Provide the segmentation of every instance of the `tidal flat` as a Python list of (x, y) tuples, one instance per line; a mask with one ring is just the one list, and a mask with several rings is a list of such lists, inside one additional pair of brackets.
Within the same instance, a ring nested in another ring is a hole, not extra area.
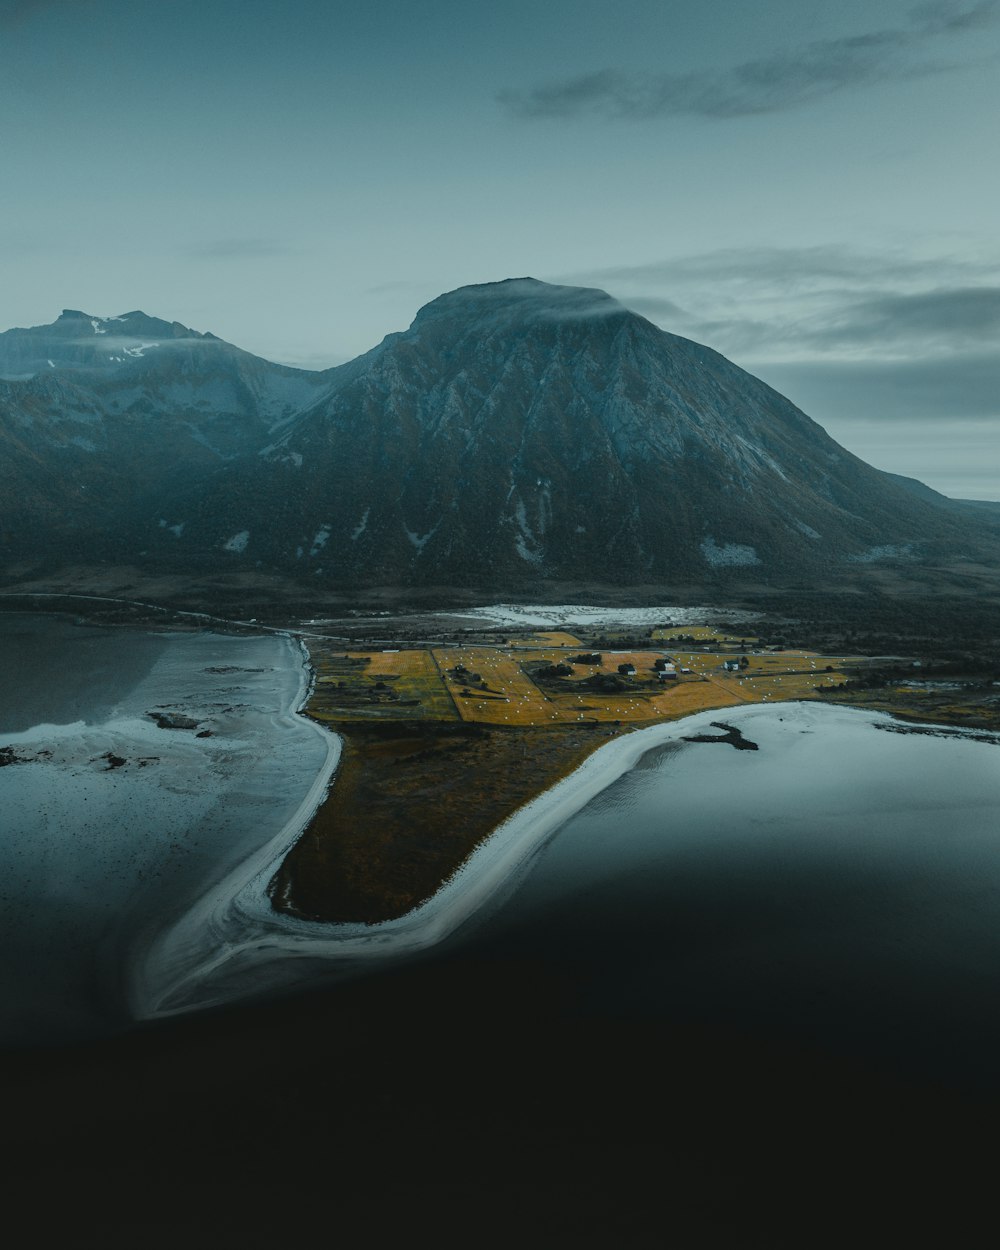
[(54, 617), (6, 615), (0, 617), (6, 660), (4, 699), (0, 711), (0, 744), (11, 752), (0, 774), (4, 836), (0, 845), (0, 877), (3, 883), (0, 1031), (6, 1044), (67, 1040), (128, 1026), (151, 991), (145, 953), (155, 937), (188, 911), (198, 898), (286, 827), (320, 777), (328, 776), (335, 758), (335, 739), (296, 714), (309, 685), (300, 647), (288, 638), (159, 633), (103, 629)]

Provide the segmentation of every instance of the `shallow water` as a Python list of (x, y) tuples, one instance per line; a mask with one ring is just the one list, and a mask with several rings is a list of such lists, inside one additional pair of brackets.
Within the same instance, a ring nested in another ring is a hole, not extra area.
[(19, 733), (39, 723), (65, 724), (80, 721), (94, 725), (109, 717), (117, 701), (148, 673), (170, 643), (165, 635), (124, 630), (113, 631), (85, 624), (75, 625), (65, 617), (3, 612), (0, 616), (0, 644), (3, 650), (3, 672), (0, 681), (0, 734)]
[[(5, 1043), (66, 1040), (121, 1027), (133, 1018), (135, 995), (151, 992), (142, 963), (144, 950), (209, 888), (283, 828), (323, 769), (329, 749), (314, 726), (293, 714), (304, 679), (300, 652), (288, 639), (194, 634), (157, 635), (75, 626), (63, 618), (0, 618), (1, 642), (11, 637), (17, 657), (0, 716), (0, 747), (9, 746), (20, 761), (0, 769), (0, 1036)], [(162, 728), (154, 721), (155, 714), (187, 717), (197, 728)]]

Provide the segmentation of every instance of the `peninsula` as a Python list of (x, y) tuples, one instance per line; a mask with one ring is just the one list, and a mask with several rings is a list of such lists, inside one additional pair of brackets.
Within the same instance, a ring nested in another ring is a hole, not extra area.
[[(1000, 701), (988, 675), (972, 656), (949, 662), (946, 646), (928, 639), (911, 655), (872, 655), (869, 637), (858, 646), (827, 647), (835, 632), (759, 621), (677, 624), (668, 619), (636, 627), (625, 609), (616, 621), (541, 630), (484, 621), (471, 628), (459, 618), (432, 634), (425, 616), (416, 630), (400, 619), (350, 623), (350, 636), (306, 638), (316, 678), (306, 713), (341, 736), (344, 747), (333, 788), (271, 882), (271, 897), (276, 909), (316, 921), (377, 923), (399, 917), (428, 899), (504, 820), (571, 772), (608, 741), (639, 728), (705, 711), (792, 700), (826, 700), (889, 711), (906, 720), (988, 729), (1000, 727)], [(346, 628), (332, 620), (308, 628)]]

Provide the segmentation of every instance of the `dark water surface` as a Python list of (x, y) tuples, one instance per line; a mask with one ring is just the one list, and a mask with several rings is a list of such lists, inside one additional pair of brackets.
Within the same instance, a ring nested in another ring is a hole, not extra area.
[(740, 713), (743, 732), (760, 743), (759, 752), (737, 752), (727, 745), (683, 744), (660, 749), (594, 799), (549, 842), (520, 888), (481, 926), (470, 947), (480, 959), (538, 959), (580, 1016), (703, 1028), (792, 1043), (961, 1088), (1000, 1089), (1000, 746), (989, 742), (887, 733), (847, 710), (802, 706)]
[[(331, 988), (226, 1012), (204, 1013), (84, 1045), (8, 1050), (0, 1067), (0, 1097), (14, 1157), (4, 1173), (13, 1201), (28, 1210), (35, 1244), (81, 1247), (275, 1247), (291, 1239), (391, 1247), (423, 1238), (438, 1246), (656, 1250), (666, 1247), (981, 1245), (994, 1219), (1000, 1040), (1000, 748), (988, 742), (891, 734), (844, 710), (804, 706), (742, 710), (730, 716), (758, 751), (695, 742), (659, 748), (562, 826), (503, 898), (431, 955)], [(47, 660), (76, 674), (43, 697), (19, 669), (20, 697), (34, 698), (30, 719), (87, 719), (96, 694), (106, 717), (169, 658), (152, 654), (162, 640), (131, 635), (119, 656), (94, 673), (50, 638)], [(165, 668), (162, 689), (182, 688), (197, 713), (195, 690), (227, 656), (198, 652), (198, 662)], [(19, 940), (38, 946), (50, 925), (8, 905)], [(77, 785), (125, 784), (126, 774), (93, 774), (82, 767)], [(246, 671), (275, 661), (243, 642)], [(199, 870), (230, 845), (206, 840)], [(151, 689), (134, 710), (169, 698)]]
[(59, 724), (80, 721), (93, 725), (107, 718), (119, 700), (150, 671), (169, 643), (166, 636), (123, 629), (111, 632), (106, 628), (84, 624), (72, 625), (66, 617), (2, 612), (0, 616), (0, 637), (4, 658), (0, 690), (0, 732), (19, 733), (41, 723)]

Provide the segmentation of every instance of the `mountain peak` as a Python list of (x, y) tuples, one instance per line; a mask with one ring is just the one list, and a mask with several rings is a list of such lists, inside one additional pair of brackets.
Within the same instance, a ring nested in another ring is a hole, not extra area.
[(147, 314), (140, 310), (134, 310), (111, 317), (98, 316), (78, 309), (65, 308), (51, 326), (32, 327), (34, 333), (42, 333), (49, 329), (56, 329), (61, 333), (79, 330), (89, 336), (105, 334), (123, 335), (149, 333), (158, 334), (162, 336), (199, 338), (212, 337), (193, 330), (177, 321), (170, 322)]
[(514, 317), (522, 321), (578, 320), (624, 313), (626, 309), (616, 300), (600, 289), (552, 284), (529, 277), (517, 277), (489, 283), (467, 285), (441, 295), (421, 308), (414, 319), (415, 325), (442, 318), (456, 318), (499, 321)]
[(100, 316), (66, 307), (52, 324), (14, 329), (0, 333), (0, 379), (24, 380), (40, 373), (64, 369), (118, 373), (122, 366), (130, 366), (152, 353), (170, 352), (175, 362), (178, 350), (199, 349), (209, 344), (214, 348), (227, 346), (214, 335), (193, 330), (177, 321), (170, 322), (135, 310), (116, 316)]
[(1, 554), (6, 561), (125, 562), (197, 575), (259, 569), (310, 587), (390, 586), (526, 588), (537, 584), (614, 586), (717, 585), (824, 587), (839, 575), (854, 581), (885, 560), (904, 564), (900, 579), (959, 561), (996, 562), (996, 538), (980, 522), (855, 459), (786, 399), (709, 349), (657, 329), (601, 291), (519, 278), (453, 289), (420, 309), (409, 332), (389, 336), (373, 352), (328, 373), (308, 374), (266, 363), (201, 334), (136, 311), (106, 319), (66, 309), (57, 325), (0, 333), (0, 377), (30, 384), (0, 387), (0, 451), (7, 485), (0, 501)]

